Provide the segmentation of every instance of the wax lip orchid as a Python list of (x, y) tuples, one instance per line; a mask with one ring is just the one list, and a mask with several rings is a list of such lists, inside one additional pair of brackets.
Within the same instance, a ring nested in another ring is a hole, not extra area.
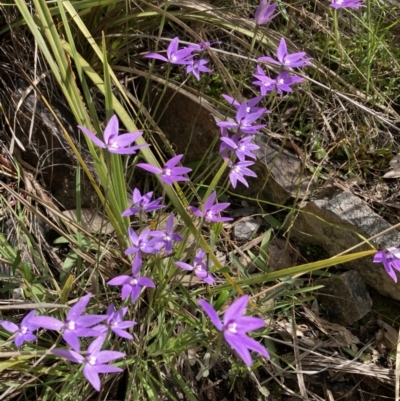
[(159, 203), (162, 201), (162, 197), (156, 199), (151, 202), (152, 195), (153, 197), (153, 192), (151, 191), (147, 193), (142, 196), (139, 190), (136, 187), (133, 192), (132, 198), (132, 202), (133, 202), (132, 206), (125, 210), (122, 214), (122, 216), (129, 216), (134, 215), (140, 212), (149, 212), (165, 208), (165, 206)]
[(137, 166), (145, 170), (153, 173), (160, 176), (161, 181), (165, 183), (170, 186), (172, 186), (174, 182), (181, 181), (188, 181), (190, 180), (182, 175), (188, 173), (193, 170), (190, 168), (177, 166), (177, 165), (183, 157), (183, 154), (174, 157), (165, 163), (162, 169), (147, 163), (138, 163)]
[(360, 7), (364, 7), (365, 5), (362, 0), (331, 0), (331, 2), (330, 6), (336, 9), (345, 8), (350, 8), (359, 9)]
[(378, 251), (374, 256), (373, 263), (382, 263), (388, 275), (392, 278), (395, 283), (397, 283), (397, 276), (394, 270), (400, 271), (400, 248), (391, 247), (384, 250)]
[(240, 139), (224, 137), (221, 137), (221, 141), (225, 143), (230, 150), (236, 154), (240, 161), (245, 161), (245, 155), (253, 159), (256, 159), (256, 155), (251, 151), (260, 149), (260, 147), (252, 142), (253, 137), (249, 136), (250, 137), (245, 137)]
[(131, 242), (133, 245), (125, 250), (125, 254), (129, 255), (132, 254), (136, 254), (136, 258), (138, 258), (141, 262), (143, 253), (152, 254), (160, 252), (156, 245), (159, 237), (162, 233), (158, 231), (152, 231), (148, 228), (143, 229), (141, 233), (138, 236), (130, 226), (128, 229), (128, 235)]
[(84, 132), (94, 144), (102, 148), (106, 149), (111, 153), (130, 155), (134, 154), (141, 148), (151, 146), (147, 144), (132, 146), (128, 146), (143, 134), (142, 132), (138, 132), (130, 133), (119, 135), (119, 124), (117, 116), (113, 115), (110, 119), (105, 129), (104, 134), (104, 142), (100, 139), (92, 132), (86, 128), (82, 126), (78, 126), (79, 129)]
[(252, 75), (259, 80), (252, 83), (260, 87), (261, 94), (265, 95), (271, 91), (276, 90), (278, 94), (282, 94), (284, 92), (293, 92), (291, 85), (304, 81), (301, 77), (290, 75), (288, 71), (283, 71), (278, 74), (275, 79), (272, 79), (266, 75), (260, 66), (257, 66), (257, 74)]
[(5, 320), (0, 321), (0, 325), (7, 331), (11, 333), (15, 334), (14, 342), (15, 346), (20, 347), (25, 341), (29, 342), (34, 341), (38, 338), (32, 333), (41, 326), (31, 322), (31, 320), (35, 315), (35, 311), (32, 311), (24, 317), (21, 322), (19, 326), (12, 322), (8, 321), (3, 321)]
[(267, 94), (275, 89), (276, 84), (276, 80), (271, 78), (265, 74), (265, 73), (261, 66), (257, 65), (257, 73), (252, 75), (259, 80), (253, 82), (253, 84), (260, 87), (260, 91), (262, 96), (266, 96)]
[(198, 303), (211, 320), (215, 327), (222, 332), (226, 341), (234, 350), (245, 363), (247, 366), (251, 366), (253, 362), (249, 350), (255, 351), (266, 358), (270, 358), (268, 351), (259, 343), (253, 339), (247, 336), (247, 332), (255, 330), (265, 326), (265, 324), (262, 319), (249, 316), (243, 316), (249, 299), (249, 298), (246, 294), (235, 301), (225, 312), (223, 321), (222, 323), (217, 313), (213, 307), (206, 300), (199, 300)]
[(284, 37), (282, 37), (278, 46), (276, 54), (278, 61), (270, 57), (262, 57), (258, 58), (258, 61), (266, 61), (273, 64), (280, 65), (286, 67), (291, 67), (293, 68), (298, 67), (302, 67), (307, 65), (310, 59), (311, 58), (303, 58), (306, 56), (306, 52), (301, 52), (290, 54), (288, 54), (287, 50), (287, 46)]
[(193, 44), (193, 43), (188, 46), (188, 48), (192, 49), (192, 52), (195, 53), (203, 52), (204, 51), (211, 48), (212, 45), (221, 43), (221, 41), (217, 41), (213, 42), (205, 41), (201, 40), (198, 44)]
[(225, 94), (222, 94), (222, 96), (229, 104), (233, 105), (236, 109), (237, 110), (239, 109), (242, 103), (246, 104), (245, 110), (247, 114), (259, 113), (259, 112), (263, 111), (263, 115), (265, 113), (271, 113), (268, 109), (260, 107), (257, 107), (257, 104), (265, 97), (263, 96), (258, 96), (243, 102), (241, 103), (239, 102), (233, 98)]
[(175, 37), (170, 43), (167, 49), (166, 54), (167, 52), (167, 58), (157, 53), (149, 53), (144, 56), (146, 58), (151, 58), (156, 59), (173, 64), (179, 65), (180, 64), (188, 64), (188, 58), (190, 58), (194, 48), (189, 47), (178, 50), (179, 42), (179, 38)]
[(249, 186), (247, 180), (243, 177), (246, 176), (257, 177), (257, 176), (253, 171), (248, 168), (249, 166), (254, 165), (254, 162), (250, 161), (240, 161), (235, 164), (230, 163), (231, 167), (229, 174), (229, 178), (233, 188), (236, 188), (237, 184), (237, 180), (238, 181), (242, 182), (247, 188)]
[(140, 294), (142, 286), (143, 287), (155, 288), (155, 284), (150, 278), (146, 277), (139, 276), (140, 271), (141, 267), (141, 259), (136, 255), (132, 264), (132, 276), (125, 275), (121, 275), (114, 278), (107, 282), (108, 285), (115, 286), (122, 286), (121, 297), (122, 300), (126, 299), (129, 296), (131, 296), (131, 302), (134, 303), (138, 298)]
[(79, 352), (80, 348), (79, 337), (98, 337), (99, 332), (90, 328), (90, 327), (99, 323), (106, 319), (107, 315), (81, 315), (91, 299), (91, 294), (89, 293), (78, 301), (69, 311), (64, 321), (48, 316), (35, 316), (31, 317), (30, 322), (38, 327), (45, 328), (49, 330), (62, 331), (62, 337), (68, 345), (70, 345), (75, 351)]
[(166, 226), (164, 231), (158, 230), (157, 233), (157, 237), (159, 242), (156, 248), (165, 245), (165, 254), (168, 255), (171, 253), (173, 246), (173, 241), (179, 242), (183, 241), (183, 237), (179, 234), (174, 232), (174, 216), (172, 212), (167, 219)]
[(83, 373), (85, 377), (93, 387), (95, 390), (100, 391), (101, 387), (101, 384), (99, 376), (100, 373), (115, 373), (124, 372), (121, 368), (109, 365), (107, 363), (126, 356), (126, 354), (121, 352), (105, 350), (101, 351), (102, 347), (107, 335), (101, 335), (92, 342), (89, 346), (85, 357), (73, 350), (63, 349), (55, 349), (51, 351), (54, 354), (75, 363), (83, 364)]
[(200, 80), (200, 72), (208, 73), (212, 72), (211, 71), (206, 65), (209, 61), (205, 59), (197, 59), (193, 58), (187, 62), (187, 66), (186, 71), (189, 75), (191, 72), (199, 82)]
[(256, 134), (260, 129), (265, 127), (265, 124), (252, 125), (255, 121), (262, 117), (265, 112), (265, 108), (253, 113), (248, 113), (248, 106), (247, 102), (242, 102), (238, 109), (235, 117), (236, 121), (221, 121), (216, 124), (222, 128), (232, 129), (236, 129), (244, 133), (252, 134)]
[(272, 5), (270, 0), (262, 0), (257, 9), (254, 16), (255, 20), (258, 25), (263, 25), (268, 23), (269, 22), (278, 15), (281, 14), (278, 12), (274, 14), (275, 10), (277, 6), (277, 3), (273, 3)]
[(215, 279), (209, 271), (209, 266), (207, 265), (207, 261), (206, 254), (204, 250), (200, 249), (196, 254), (194, 258), (193, 265), (187, 263), (181, 262), (175, 262), (175, 265), (185, 270), (189, 271), (193, 271), (196, 276), (211, 286), (215, 283)]
[(220, 217), (220, 212), (227, 208), (231, 203), (224, 203), (214, 204), (216, 197), (216, 191), (213, 191), (204, 203), (202, 211), (197, 208), (193, 206), (189, 206), (188, 209), (194, 214), (199, 217), (204, 218), (208, 222), (221, 222), (230, 221), (234, 219), (227, 217)]
[(132, 335), (126, 332), (126, 329), (132, 327), (137, 324), (135, 321), (122, 320), (128, 311), (128, 307), (125, 307), (119, 310), (116, 310), (112, 302), (107, 308), (106, 317), (106, 323), (98, 326), (93, 327), (93, 329), (98, 331), (101, 333), (105, 333), (109, 329), (115, 334), (120, 337), (131, 340), (134, 339)]

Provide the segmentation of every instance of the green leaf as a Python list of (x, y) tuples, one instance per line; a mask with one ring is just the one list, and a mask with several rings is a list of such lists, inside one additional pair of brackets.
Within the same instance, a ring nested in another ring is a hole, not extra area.
[(229, 296), (229, 291), (225, 290), (222, 290), (219, 294), (219, 295), (214, 305), (214, 307), (216, 310), (220, 310), (220, 309), (226, 302)]

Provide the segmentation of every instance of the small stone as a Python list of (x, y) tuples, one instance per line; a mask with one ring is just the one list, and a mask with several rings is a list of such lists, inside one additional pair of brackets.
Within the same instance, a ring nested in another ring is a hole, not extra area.
[(270, 241), (268, 248), (268, 266), (273, 270), (279, 270), (295, 266), (297, 263), (299, 253), (298, 249), (291, 244), (286, 241), (288, 240), (277, 238), (275, 238)]
[[(400, 233), (396, 230), (383, 218), (372, 210), (363, 200), (348, 192), (338, 191), (326, 199), (318, 199), (307, 202), (302, 208), (302, 213), (298, 214), (291, 227), (291, 237), (301, 244), (312, 244), (321, 247), (331, 256), (337, 255), (352, 247), (361, 243), (363, 238), (376, 237), (369, 242), (378, 249), (386, 249), (390, 247), (397, 247), (400, 243)], [(365, 282), (381, 294), (390, 298), (400, 300), (400, 280), (396, 284), (386, 272), (382, 264), (373, 263), (373, 256), (346, 263), (345, 266), (350, 269), (355, 270), (362, 276)], [(354, 252), (372, 249), (368, 244), (362, 244)]]
[(235, 223), (233, 230), (235, 240), (240, 241), (250, 241), (256, 233), (260, 227), (260, 223), (255, 219), (250, 217), (248, 218), (244, 218)]
[(372, 301), (368, 292), (364, 280), (357, 271), (351, 270), (344, 273), (338, 278), (329, 278), (318, 280), (317, 284), (325, 285), (320, 291), (318, 297), (323, 306), (328, 312), (329, 319), (333, 322), (349, 326), (363, 317), (371, 311)]

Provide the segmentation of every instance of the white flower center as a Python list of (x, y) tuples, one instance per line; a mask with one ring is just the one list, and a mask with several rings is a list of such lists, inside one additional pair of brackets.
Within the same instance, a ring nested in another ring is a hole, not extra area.
[(67, 324), (67, 329), (72, 331), (75, 330), (75, 322), (73, 321), (69, 321)]
[(238, 173), (239, 173), (241, 169), (240, 166), (237, 165), (233, 167), (232, 170), (233, 172)]
[(171, 61), (175, 62), (177, 59), (178, 58), (174, 55), (171, 56)]
[(267, 87), (271, 85), (270, 84), (269, 82), (263, 82), (263, 86)]
[(290, 64), (290, 60), (285, 59), (284, 62), (285, 65), (289, 65)]
[(90, 356), (88, 360), (88, 363), (93, 366), (96, 365), (96, 357), (94, 356)]
[(171, 169), (167, 168), (164, 169), (164, 174), (167, 176), (171, 176)]
[(130, 285), (135, 286), (133, 285), (137, 285), (138, 282), (136, 278), (132, 278), (130, 281)]
[(233, 323), (228, 323), (226, 330), (230, 332), (231, 333), (236, 334), (237, 332), (236, 327), (237, 329), (237, 325), (234, 321)]
[(119, 147), (116, 141), (112, 140), (110, 143), (110, 147), (115, 149), (119, 148)]
[(284, 84), (284, 78), (283, 80), (282, 78), (278, 80), (279, 85), (280, 84)]
[(250, 113), (251, 109), (249, 106), (246, 108), (246, 113)]
[(214, 214), (213, 212), (209, 210), (210, 211), (207, 211), (205, 215), (207, 219), (208, 218), (212, 218)]
[(26, 334), (28, 330), (29, 329), (25, 326), (21, 326), (21, 329), (20, 330), (21, 334)]
[(164, 238), (165, 241), (170, 241), (171, 239), (172, 238), (168, 235), (165, 235)]
[(195, 269), (193, 269), (197, 272), (201, 272), (205, 270), (203, 267), (203, 264), (201, 263), (199, 263), (195, 265)]

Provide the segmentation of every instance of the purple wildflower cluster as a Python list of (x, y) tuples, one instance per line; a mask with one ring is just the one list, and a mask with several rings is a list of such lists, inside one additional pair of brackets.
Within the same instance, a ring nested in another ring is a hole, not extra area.
[(209, 61), (200, 57), (203, 52), (211, 46), (210, 42), (200, 42), (200, 44), (193, 44), (178, 50), (179, 42), (179, 38), (175, 37), (171, 42), (166, 51), (168, 57), (165, 57), (157, 53), (150, 53), (145, 55), (145, 57), (159, 60), (176, 65), (186, 65), (186, 72), (189, 74), (193, 74), (198, 81), (200, 80), (200, 72), (209, 73), (212, 71), (206, 66)]
[[(64, 342), (72, 348), (70, 349), (53, 349), (52, 353), (76, 363), (81, 363), (84, 365), (83, 374), (96, 390), (100, 391), (100, 384), (99, 373), (106, 373), (121, 372), (122, 369), (106, 364), (114, 360), (125, 357), (125, 353), (106, 350), (100, 351), (105, 341), (108, 329), (118, 336), (126, 338), (132, 338), (130, 334), (123, 330), (137, 324), (133, 321), (120, 322), (127, 311), (126, 307), (118, 311), (115, 310), (113, 304), (109, 307), (105, 315), (100, 315), (82, 314), (91, 299), (90, 293), (80, 299), (69, 311), (63, 321), (53, 317), (42, 315), (36, 317), (36, 310), (32, 311), (23, 318), (19, 326), (9, 321), (0, 321), (0, 325), (6, 330), (14, 334), (14, 343), (18, 348), (26, 341), (35, 341), (37, 338), (33, 332), (42, 328), (61, 333)], [(80, 348), (81, 344), (79, 339), (85, 337), (91, 337), (96, 339), (89, 345), (85, 358), (82, 356)], [(97, 325), (106, 320), (107, 325)]]
[[(18, 325), (10, 321), (0, 320), (0, 327), (11, 333), (15, 346), (20, 347), (26, 342), (37, 341), (37, 332), (43, 329), (58, 332), (69, 348), (52, 350), (53, 354), (75, 363), (82, 364), (84, 376), (98, 392), (101, 388), (99, 374), (121, 372), (121, 368), (113, 366), (108, 363), (127, 356), (122, 352), (102, 349), (107, 337), (112, 334), (126, 340), (133, 340), (133, 335), (127, 331), (136, 325), (135, 321), (124, 319), (128, 312), (128, 306), (117, 310), (112, 302), (104, 315), (83, 314), (92, 297), (89, 293), (77, 301), (69, 310), (64, 319), (39, 314), (34, 310), (27, 314)], [(218, 122), (221, 132), (220, 153), (230, 168), (229, 176), (232, 187), (236, 188), (238, 181), (248, 187), (247, 177), (257, 177), (250, 168), (255, 162), (256, 156), (253, 152), (260, 149), (252, 140), (265, 125), (262, 118), (271, 111), (259, 105), (268, 94), (274, 91), (278, 94), (291, 93), (294, 85), (301, 82), (302, 78), (293, 74), (293, 69), (307, 66), (310, 60), (303, 52), (289, 54), (285, 38), (281, 38), (275, 57), (258, 57), (258, 63), (268, 63), (280, 67), (280, 72), (273, 78), (267, 75), (260, 64), (253, 76), (257, 79), (252, 83), (260, 88), (260, 96), (244, 101), (238, 101), (227, 95), (222, 95), (227, 102), (236, 109), (235, 119)], [(143, 288), (156, 288), (153, 279), (140, 274), (144, 262), (151, 255), (163, 253), (163, 257), (172, 257), (174, 244), (184, 240), (175, 230), (175, 214), (169, 213), (164, 229), (154, 230), (144, 226), (139, 233), (129, 226), (128, 235), (131, 245), (125, 251), (125, 255), (132, 255), (131, 273), (119, 275), (108, 281), (108, 285), (121, 287), (121, 300), (129, 298), (132, 303), (137, 302)], [(248, 332), (264, 327), (263, 319), (243, 315), (250, 298), (245, 295), (236, 300), (225, 312), (222, 322), (215, 309), (205, 300), (199, 300), (198, 304), (231, 347), (249, 367), (253, 363), (249, 349), (268, 359), (270, 354), (261, 344), (248, 336)], [(179, 48), (179, 38), (172, 39), (165, 56), (155, 53), (149, 53), (144, 57), (178, 65), (184, 65), (188, 74), (192, 74), (200, 81), (200, 73), (210, 73), (207, 59), (202, 58), (203, 53), (212, 47), (210, 41)], [(119, 123), (115, 114), (109, 121), (101, 138), (83, 126), (78, 126), (95, 145), (114, 154), (133, 155), (150, 144), (132, 145), (143, 133), (138, 131), (119, 135)], [(161, 167), (139, 162), (138, 167), (156, 175), (165, 184), (171, 186), (176, 182), (190, 181), (187, 175), (192, 169), (179, 165), (184, 155), (173, 156)], [(198, 249), (191, 263), (174, 260), (174, 265), (186, 271), (191, 271), (207, 285), (215, 285), (216, 278), (210, 271), (212, 266), (204, 249)], [(200, 208), (188, 206), (193, 215), (208, 223), (232, 221), (232, 218), (220, 216), (230, 204), (217, 202), (217, 194), (214, 190)], [(153, 199), (153, 191), (142, 195), (139, 189), (135, 188), (132, 195), (132, 205), (122, 213), (124, 217), (154, 212), (163, 209), (162, 198)], [(390, 277), (397, 283), (396, 271), (400, 271), (400, 249), (389, 248), (375, 253), (374, 262), (383, 264)], [(254, 15), (257, 25), (266, 24), (278, 15), (277, 5), (269, 0), (262, 0)], [(362, 0), (331, 0), (331, 8), (357, 8), (364, 6)], [(84, 354), (81, 350), (81, 338), (94, 338)]]
[[(255, 173), (249, 168), (255, 164), (256, 155), (252, 153), (260, 148), (253, 142), (253, 138), (265, 125), (262, 120), (263, 116), (271, 111), (257, 105), (269, 94), (274, 91), (278, 94), (293, 92), (292, 85), (302, 82), (303, 79), (291, 73), (287, 68), (296, 68), (308, 65), (309, 59), (304, 52), (289, 54), (287, 49), (286, 40), (282, 38), (277, 49), (276, 58), (266, 57), (257, 58), (259, 62), (266, 62), (280, 66), (283, 70), (274, 78), (268, 77), (260, 65), (257, 65), (257, 71), (252, 75), (258, 79), (252, 83), (260, 88), (260, 95), (249, 100), (240, 102), (227, 95), (223, 94), (223, 98), (236, 109), (236, 114), (234, 120), (222, 121), (217, 123), (221, 131), (221, 143), (219, 151), (224, 159), (228, 159), (229, 177), (232, 187), (236, 188), (238, 181), (248, 187), (249, 185), (245, 177), (256, 177)], [(275, 15), (276, 4), (272, 4), (268, 1), (262, 1), (256, 12), (256, 22), (260, 25), (271, 20)]]

